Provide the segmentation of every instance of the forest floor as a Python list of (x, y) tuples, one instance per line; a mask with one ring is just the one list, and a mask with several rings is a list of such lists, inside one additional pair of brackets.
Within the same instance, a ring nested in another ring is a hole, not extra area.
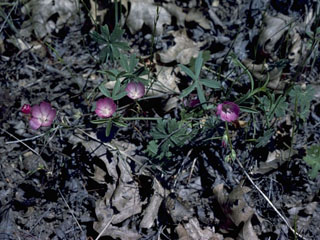
[[(320, 239), (320, 175), (320, 54), (320, 2), (309, 0), (272, 1), (216, 0), (189, 1), (123, 0), (121, 6), (114, 1), (74, 0), (18, 0), (0, 2), (0, 236), (0, 240), (35, 239), (84, 239), (119, 239), (123, 240), (146, 239), (215, 240), (229, 239), (248, 240)], [(33, 115), (20, 111), (25, 104), (34, 107), (47, 101), (57, 113), (51, 126), (33, 129), (28, 122)], [(95, 114), (96, 102), (105, 97), (114, 99), (117, 110), (110, 118), (100, 118)], [(225, 123), (215, 108), (225, 102), (233, 102), (241, 108), (236, 120)], [(128, 97), (125, 88), (131, 81), (144, 83), (144, 95), (134, 100)]]

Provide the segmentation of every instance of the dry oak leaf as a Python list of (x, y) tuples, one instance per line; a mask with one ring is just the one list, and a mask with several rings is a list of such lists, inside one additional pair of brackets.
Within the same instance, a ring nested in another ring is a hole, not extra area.
[[(30, 36), (33, 29), (37, 38), (42, 38), (53, 31), (57, 31), (63, 27), (66, 23), (73, 24), (78, 18), (77, 13), (79, 9), (79, 4), (78, 0), (54, 0), (56, 1), (48, 0), (31, 0), (23, 6), (21, 10), (24, 15), (30, 16), (30, 19), (26, 20), (22, 25), (22, 28), (20, 32), (21, 36)], [(55, 13), (59, 16), (56, 21), (50, 19)]]
[(195, 42), (188, 37), (186, 33), (186, 29), (181, 29), (183, 30), (176, 31), (171, 34), (174, 38), (175, 45), (164, 51), (156, 54), (158, 60), (162, 63), (170, 63), (176, 61), (181, 64), (186, 65), (190, 63), (191, 58), (196, 58), (198, 55), (200, 48), (206, 44), (206, 41), (200, 42)]
[[(126, 21), (126, 24), (132, 34), (133, 34), (140, 30), (145, 23), (153, 32), (155, 30), (156, 35), (162, 35), (164, 25), (171, 25), (171, 16), (166, 9), (162, 7), (157, 5), (151, 0), (128, 0), (129, 3), (131, 3), (131, 8)], [(154, 24), (156, 21), (156, 29), (154, 29)]]

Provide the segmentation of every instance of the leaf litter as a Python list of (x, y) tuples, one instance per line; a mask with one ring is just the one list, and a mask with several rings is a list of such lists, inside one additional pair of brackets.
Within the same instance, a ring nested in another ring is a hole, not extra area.
[[(7, 17), (0, 38), (1, 53), (0, 76), (7, 81), (1, 83), (1, 129), (3, 134), (0, 139), (1, 151), (0, 207), (1, 213), (0, 235), (7, 239), (87, 239), (107, 236), (111, 239), (283, 239), (295, 238), (271, 208), (260, 209), (256, 202), (264, 200), (245, 179), (239, 167), (223, 161), (221, 153), (208, 146), (194, 146), (190, 154), (184, 154), (185, 148), (166, 171), (150, 161), (143, 151), (145, 144), (144, 128), (149, 128), (148, 123), (136, 124), (136, 129), (144, 133), (140, 134), (128, 127), (118, 130), (116, 138), (107, 143), (101, 142), (91, 129), (68, 131), (57, 128), (46, 140), (42, 137), (34, 138), (39, 133), (27, 128), (18, 110), (26, 103), (38, 103), (47, 98), (56, 107), (61, 106), (61, 121), (73, 125), (79, 124), (82, 115), (93, 112), (81, 102), (90, 101), (83, 92), (85, 87), (91, 90), (105, 79), (98, 73), (95, 61), (99, 51), (93, 43), (82, 37), (93, 29), (83, 3), (76, 1), (41, 1), (31, 0), (20, 3), (21, 15), (9, 10), (11, 5), (5, 6)], [(192, 64), (202, 49), (209, 49), (212, 67), (222, 62), (224, 74), (231, 78), (247, 70), (241, 67), (235, 70), (227, 61), (226, 55), (235, 42), (234, 49), (243, 64), (255, 78), (262, 82), (268, 80), (268, 87), (280, 92), (299, 67), (313, 53), (307, 43), (303, 29), (310, 29), (317, 13), (308, 0), (302, 10), (296, 11), (292, 2), (289, 14), (279, 8), (268, 8), (265, 16), (261, 10), (267, 8), (262, 1), (241, 2), (215, 1), (202, 5), (196, 1), (131, 1), (123, 2), (126, 11), (121, 24), (129, 30), (124, 35), (131, 43), (133, 49), (141, 50), (141, 56), (150, 46), (143, 35), (154, 32), (156, 37), (154, 58), (148, 59), (156, 66), (153, 73), (159, 80), (149, 92), (150, 97), (161, 97), (165, 104), (150, 110), (167, 117), (178, 109), (181, 100), (177, 95), (187, 83), (175, 63)], [(248, 149), (242, 151), (251, 174), (261, 180), (259, 185), (272, 199), (274, 204), (307, 240), (318, 236), (319, 210), (319, 178), (317, 174), (317, 149), (309, 146), (319, 140), (319, 125), (308, 118), (310, 106), (306, 103), (313, 100), (311, 109), (313, 116), (319, 99), (312, 100), (312, 93), (301, 85), (291, 92), (290, 98), (298, 98), (297, 105), (310, 136), (296, 136), (295, 142), (304, 145), (295, 151), (288, 151), (281, 142), (286, 143), (294, 126), (292, 121), (277, 125), (277, 132), (271, 132), (267, 138), (261, 137), (260, 152), (255, 155)], [(270, 179), (269, 183), (276, 182), (283, 188), (280, 196), (275, 196), (268, 184), (260, 179), (259, 175)], [(301, 151), (309, 151), (306, 163), (286, 160), (290, 157), (295, 157)], [(282, 110), (272, 113), (272, 106), (269, 102), (270, 118), (275, 122), (286, 118)], [(100, 16), (111, 11), (90, 1), (92, 13), (93, 6), (98, 7)], [(303, 75), (295, 80), (310, 81), (317, 86), (317, 75), (311, 79)], [(315, 166), (311, 176), (316, 176), (315, 181), (309, 181), (307, 164)], [(30, 139), (23, 142), (36, 152), (34, 153), (11, 135), (19, 139)], [(284, 61), (283, 46), (287, 46), (289, 55)], [(108, 14), (100, 18), (103, 23), (109, 23)], [(242, 133), (233, 133), (232, 138), (237, 139)], [(258, 52), (255, 56), (253, 46), (258, 46)], [(14, 27), (9, 22), (18, 20)], [(157, 10), (160, 14), (156, 25)], [(212, 73), (206, 72), (209, 79)], [(237, 147), (243, 149), (240, 142)], [(82, 47), (84, 42), (88, 49)], [(227, 83), (220, 79), (223, 85)]]

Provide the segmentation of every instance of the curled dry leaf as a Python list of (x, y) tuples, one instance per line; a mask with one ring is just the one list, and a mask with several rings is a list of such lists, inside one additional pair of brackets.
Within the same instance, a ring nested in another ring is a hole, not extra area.
[(253, 210), (250, 206), (248, 206), (244, 198), (244, 194), (245, 194), (250, 191), (250, 188), (244, 186), (238, 185), (235, 189), (234, 188), (230, 194), (227, 194), (224, 189), (223, 184), (219, 184), (214, 188), (213, 193), (217, 199), (222, 210), (225, 213), (226, 217), (230, 219), (237, 226), (239, 226), (241, 222), (242, 222), (250, 221), (254, 211)]
[(155, 178), (154, 179), (153, 186), (154, 192), (153, 196), (151, 198), (150, 202), (145, 210), (143, 214), (144, 215), (142, 220), (140, 223), (140, 228), (146, 228), (148, 229), (152, 227), (154, 223), (154, 221), (158, 215), (158, 213), (161, 203), (162, 203), (165, 192), (159, 181)]
[[(272, 152), (269, 152), (268, 156), (266, 161), (264, 162), (259, 163), (259, 166), (255, 166), (252, 172), (254, 174), (265, 174), (273, 170), (277, 169), (284, 163), (289, 159), (290, 159), (289, 155), (290, 151), (289, 149), (285, 150), (276, 150)], [(291, 157), (295, 152), (296, 151), (291, 151)]]
[(236, 240), (259, 240), (259, 239), (255, 231), (254, 230), (250, 220), (246, 221), (241, 231), (237, 237)]
[[(141, 237), (134, 229), (129, 229), (125, 226), (114, 226), (114, 224), (120, 224), (132, 216), (141, 212), (143, 203), (140, 200), (139, 190), (137, 182), (133, 179), (129, 170), (131, 169), (127, 162), (119, 155), (121, 150), (117, 151), (112, 151), (111, 159), (106, 153), (106, 147), (98, 142), (96, 141), (84, 141), (74, 135), (68, 139), (73, 144), (81, 142), (88, 152), (101, 159), (105, 165), (106, 171), (107, 175), (112, 178), (112, 183), (107, 183), (106, 193), (103, 199), (97, 200), (95, 210), (98, 220), (94, 224), (94, 228), (97, 232), (101, 232), (104, 227), (109, 224), (108, 230), (103, 233), (103, 236), (110, 236), (114, 238), (119, 238), (124, 240), (131, 239), (138, 239)], [(103, 183), (102, 179), (106, 174), (103, 174), (101, 168), (96, 166), (94, 176), (93, 178), (97, 180), (101, 183)], [(127, 146), (127, 150), (132, 151), (132, 146)], [(116, 149), (121, 149), (120, 143), (116, 142), (119, 144)], [(94, 135), (92, 132), (92, 136), (94, 139)], [(117, 212), (114, 211), (115, 208)]]
[(198, 23), (201, 27), (207, 30), (209, 30), (211, 27), (210, 22), (205, 16), (201, 10), (194, 8), (189, 11), (189, 12), (186, 16), (186, 21), (189, 22), (194, 22)]
[(247, 59), (246, 59), (242, 61), (244, 62), (243, 63), (253, 75), (256, 78), (261, 81), (265, 81), (269, 79), (268, 87), (276, 90), (280, 90), (284, 89), (285, 83), (280, 81), (282, 73), (282, 69), (280, 68), (275, 67), (271, 70), (269, 70), (269, 65), (265, 63), (266, 64), (256, 64), (252, 63), (255, 61)]
[[(54, 0), (56, 1), (48, 0), (31, 0), (22, 7), (22, 13), (27, 16), (32, 16), (23, 23), (21, 32), (19, 33), (23, 36), (30, 36), (33, 30), (38, 38), (42, 38), (51, 32), (60, 30), (66, 23), (73, 24), (77, 19), (77, 12), (79, 8), (79, 4), (78, 0)], [(56, 21), (51, 20), (51, 17), (55, 14), (59, 15)]]
[(109, 236), (115, 239), (128, 240), (136, 240), (141, 238), (141, 235), (139, 234), (134, 230), (132, 230), (128, 229), (128, 226), (119, 227), (117, 226), (113, 226), (113, 225), (109, 223), (112, 221), (114, 212), (112, 208), (110, 206), (106, 205), (106, 199), (102, 199), (104, 200), (98, 200), (96, 203), (96, 208), (95, 210), (98, 221), (94, 222), (93, 227), (96, 231), (100, 234), (103, 229), (109, 224), (109, 225), (105, 231), (103, 232), (101, 236)]
[(193, 213), (193, 209), (190, 207), (180, 199), (176, 197), (172, 197), (170, 194), (166, 199), (165, 204), (168, 214), (171, 216), (172, 220), (176, 223), (178, 223), (182, 221), (185, 221), (192, 217)]
[(263, 21), (265, 27), (263, 28), (258, 40), (258, 45), (263, 48), (264, 52), (269, 54), (273, 54), (274, 48), (276, 44), (287, 30), (288, 30), (290, 26), (290, 21), (293, 20), (289, 17), (279, 13), (278, 15), (273, 17), (273, 16), (266, 15)]
[(171, 23), (171, 16), (166, 9), (162, 7), (155, 4), (153, 0), (128, 0), (131, 4), (131, 8), (126, 21), (126, 24), (132, 34), (136, 33), (138, 31), (142, 28), (143, 24), (147, 25), (153, 32), (154, 28), (154, 24), (156, 21), (156, 27), (155, 31), (156, 35), (161, 35), (163, 31), (163, 27), (165, 24), (170, 25)]
[(162, 63), (170, 63), (174, 61), (176, 61), (179, 63), (186, 65), (190, 63), (191, 58), (196, 58), (198, 55), (200, 48), (206, 44), (206, 41), (200, 42), (195, 42), (190, 39), (187, 35), (185, 29), (177, 31), (176, 31), (172, 33), (173, 37), (174, 37), (175, 45), (164, 51), (156, 54), (158, 60)]
[(183, 227), (180, 223), (177, 227), (176, 230), (179, 236), (179, 239), (201, 240), (213, 240), (211, 239), (222, 240), (223, 236), (219, 234), (215, 233), (215, 228), (205, 227), (203, 230), (200, 226), (199, 222), (197, 218), (193, 217), (187, 223), (183, 224)]

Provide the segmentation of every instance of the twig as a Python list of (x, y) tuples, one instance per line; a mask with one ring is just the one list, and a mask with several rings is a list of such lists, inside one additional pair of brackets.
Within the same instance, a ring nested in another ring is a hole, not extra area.
[(17, 141), (18, 142), (22, 144), (29, 149), (38, 156), (40, 156), (40, 155), (37, 151), (33, 149), (25, 143), (9, 132), (4, 129), (0, 128), (0, 129), (6, 133), (10, 136), (16, 139)]
[(99, 234), (95, 240), (97, 240), (103, 235), (104, 231), (108, 228), (112, 221), (114, 217), (114, 216), (113, 214), (110, 220), (102, 230)]
[(195, 164), (197, 160), (197, 159), (196, 157), (193, 161), (190, 172), (188, 179), (188, 183), (187, 181), (188, 185), (190, 183), (193, 172), (195, 165)]
[(271, 201), (263, 192), (254, 182), (243, 166), (241, 162), (240, 162), (238, 158), (236, 158), (237, 163), (238, 163), (244, 172), (246, 176), (251, 183), (257, 190), (265, 199), (268, 203), (280, 217), (285, 223), (292, 233), (301, 238), (304, 240), (309, 240), (301, 235), (302, 234), (297, 233), (297, 231), (292, 228), (287, 220), (279, 211), (274, 205)]
[(81, 231), (82, 233), (83, 231), (83, 230), (81, 226), (73, 213), (73, 211), (68, 204), (65, 199), (63, 195), (60, 190), (59, 188), (58, 191), (63, 200), (70, 212), (72, 216), (75, 220), (76, 224), (77, 224)]

